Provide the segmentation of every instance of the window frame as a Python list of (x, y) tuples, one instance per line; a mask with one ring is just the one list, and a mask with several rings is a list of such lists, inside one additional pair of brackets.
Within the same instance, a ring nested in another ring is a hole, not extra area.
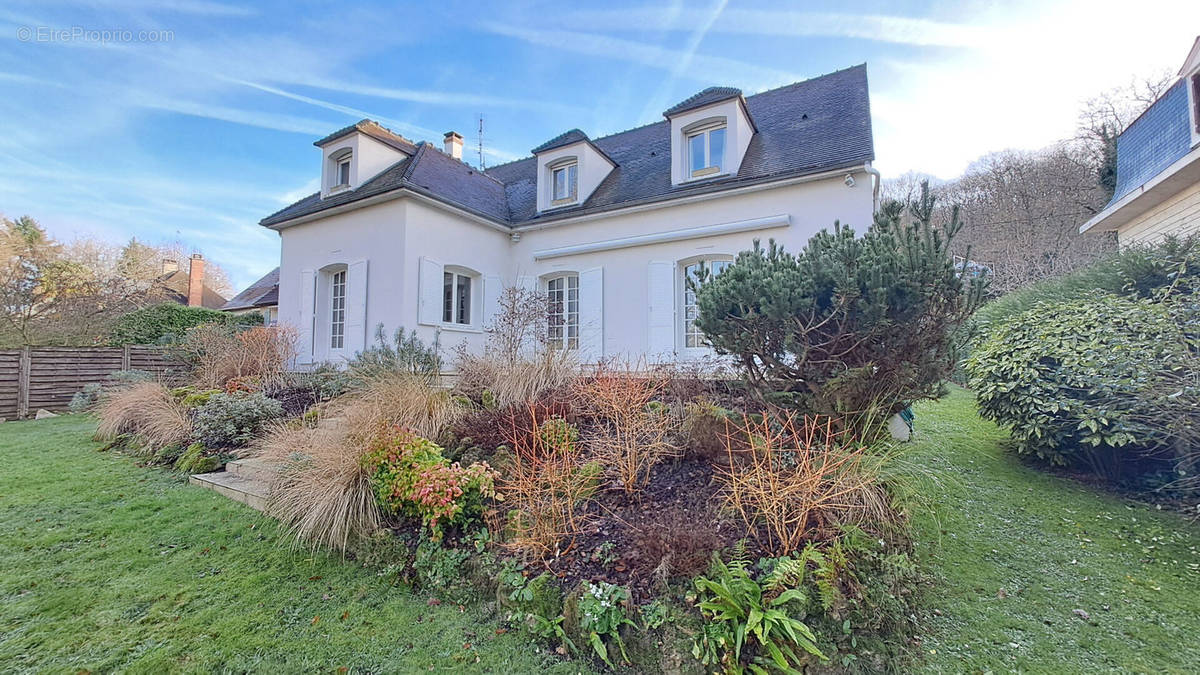
[[(556, 272), (543, 278), (543, 288), (547, 295), (547, 328), (545, 337), (551, 349), (570, 351), (579, 349), (580, 331), (580, 281), (579, 274), (575, 272)], [(560, 305), (556, 307), (556, 294)], [(560, 284), (561, 288), (555, 288), (556, 283)], [(572, 301), (575, 307), (572, 312)]]
[[(685, 173), (688, 180), (712, 177), (725, 174), (725, 161), (727, 152), (728, 136), (728, 125), (726, 120), (707, 122), (684, 130), (684, 158)], [(695, 138), (702, 138), (704, 150), (704, 166), (699, 169), (693, 169), (693, 158), (694, 154), (692, 144)], [(717, 131), (722, 131), (722, 140), (718, 163), (713, 163), (711, 134)]]
[[(445, 327), (460, 328), (472, 328), (476, 325), (477, 299), (479, 274), (466, 268), (443, 265), (443, 276), (441, 322)], [(465, 298), (462, 292), (465, 284)]]
[[(352, 165), (353, 150), (349, 149), (343, 149), (330, 155), (330, 162), (332, 162), (329, 191), (338, 191), (349, 188), (352, 179), (353, 163)], [(341, 181), (342, 166), (345, 166), (345, 173), (346, 177), (345, 182)]]
[[(577, 156), (562, 159), (547, 165), (549, 188), (549, 202), (552, 207), (574, 204), (578, 202), (578, 184), (579, 164)], [(563, 174), (567, 190), (564, 196), (559, 196), (557, 178), (560, 170)]]
[(329, 271), (328, 288), (329, 303), (327, 316), (329, 320), (329, 350), (334, 351), (340, 351), (345, 349), (346, 310), (348, 271), (345, 267)]
[[(707, 265), (711, 274), (715, 275), (732, 265), (735, 259), (734, 255), (721, 253), (713, 253), (691, 257), (677, 262), (678, 271), (677, 278), (680, 288), (677, 298), (679, 310), (677, 314), (676, 329), (680, 347), (682, 353), (696, 355), (712, 353), (712, 348), (702, 343), (703, 333), (694, 329), (695, 319), (698, 315), (698, 306), (695, 301), (695, 294), (688, 289), (689, 268), (699, 265)], [(689, 308), (695, 308), (695, 316), (689, 316)], [(720, 270), (713, 271), (713, 265), (720, 263)], [(689, 337), (695, 337), (694, 344), (689, 344)]]

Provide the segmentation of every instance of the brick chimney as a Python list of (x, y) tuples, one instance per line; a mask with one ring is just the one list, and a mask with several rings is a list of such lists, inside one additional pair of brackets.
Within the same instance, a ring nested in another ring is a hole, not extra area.
[(201, 254), (197, 253), (191, 255), (190, 262), (188, 284), (188, 306), (197, 307), (202, 306), (203, 302), (204, 272), (204, 261)]
[(463, 137), (456, 132), (452, 131), (446, 133), (444, 137), (444, 152), (453, 158), (461, 160), (463, 147)]

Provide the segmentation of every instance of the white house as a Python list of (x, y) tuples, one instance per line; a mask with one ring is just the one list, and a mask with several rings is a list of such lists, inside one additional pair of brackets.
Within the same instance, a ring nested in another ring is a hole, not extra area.
[(747, 97), (734, 88), (708, 88), (665, 111), (663, 121), (593, 140), (579, 130), (568, 131), (532, 150), (531, 157), (481, 171), (461, 161), (462, 136), (448, 132), (442, 148), (410, 141), (366, 120), (320, 139), (322, 190), (264, 219), (261, 224), (280, 233), (282, 247), (278, 294), (279, 321), (299, 327), (301, 364), (350, 358), (371, 341), (375, 326), (415, 328), (423, 339), (447, 349), (465, 341), (472, 350), (482, 345), (502, 288), (513, 284), (549, 292), (556, 312), (546, 330), (558, 347), (577, 349), (584, 362), (605, 358), (645, 358), (654, 362), (694, 358), (709, 353), (692, 324), (696, 307), (683, 279), (701, 266), (717, 271), (757, 240), (774, 239), (795, 252), (815, 233), (839, 220), (865, 230), (872, 220), (877, 186), (865, 64)]
[(1080, 228), (1081, 232), (1117, 232), (1119, 246), (1158, 241), (1169, 235), (1180, 237), (1200, 232), (1200, 36), (1195, 41), (1173, 85), (1119, 135), (1116, 142), (1117, 182), (1114, 196), (1108, 205)]

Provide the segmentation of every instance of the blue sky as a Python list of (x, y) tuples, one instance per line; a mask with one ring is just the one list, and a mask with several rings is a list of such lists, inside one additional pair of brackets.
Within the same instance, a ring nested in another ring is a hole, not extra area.
[[(1200, 28), (1200, 3), (1191, 1), (1095, 2), (664, 2), (561, 2), (318, 3), (301, 1), (250, 3), (214, 0), (3, 0), (0, 4), (0, 214), (33, 216), (57, 236), (90, 235), (116, 241), (182, 242), (224, 265), (240, 288), (278, 264), (278, 236), (256, 225), (259, 219), (316, 189), (320, 156), (311, 141), (366, 116), (413, 139), (440, 142), (443, 132), (456, 129), (467, 138), (467, 159), (475, 161), (477, 115), (484, 115), (485, 162), (490, 165), (527, 155), (529, 149), (573, 126), (598, 136), (661, 119), (661, 111), (707, 85), (736, 85), (748, 94), (866, 61), (868, 66), (878, 162), (886, 177), (914, 169), (952, 178), (982, 153), (1009, 148), (1039, 148), (1073, 133), (1079, 104), (1089, 96), (1143, 74), (1177, 69)], [(131, 31), (103, 41), (98, 30)]]

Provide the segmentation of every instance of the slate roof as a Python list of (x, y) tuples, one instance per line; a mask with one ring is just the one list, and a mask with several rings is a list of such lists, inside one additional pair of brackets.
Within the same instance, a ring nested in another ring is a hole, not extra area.
[(236, 310), (277, 305), (278, 301), (279, 268), (277, 267), (268, 273), (224, 304), (220, 309), (225, 310)]
[(664, 117), (670, 117), (691, 110), (736, 97), (741, 96), (742, 90), (732, 87), (709, 87), (662, 112)]
[(416, 151), (416, 145), (411, 141), (370, 119), (363, 119), (356, 123), (338, 130), (314, 142), (315, 146), (320, 147), (330, 142), (355, 131), (359, 131), (390, 146), (400, 150), (410, 155)]
[[(426, 143), (418, 143), (413, 157), (406, 157), (356, 189), (321, 199), (319, 193), (305, 198), (260, 221), (269, 226), (390, 191), (403, 188), (455, 206), (504, 226), (512, 227), (698, 194), (716, 192), (738, 187), (855, 166), (874, 159), (866, 68), (863, 64), (744, 98), (747, 110), (757, 130), (748, 147), (737, 175), (678, 186), (671, 185), (670, 122), (662, 121), (588, 141), (617, 165), (583, 204), (539, 215), (536, 210), (536, 157), (530, 157), (487, 169), (483, 173)], [(674, 107), (704, 105), (741, 93), (731, 88), (710, 88)], [(569, 143), (588, 139), (581, 131), (571, 130), (535, 150), (558, 148), (564, 137), (580, 134)], [(698, 97), (723, 95), (703, 103), (697, 103)]]
[(587, 135), (579, 129), (572, 129), (532, 149), (530, 152), (534, 154), (550, 150), (568, 145), (581, 141), (590, 141)]
[(1110, 206), (1146, 183), (1189, 152), (1191, 144), (1190, 119), (1186, 81), (1181, 79), (1169, 89), (1119, 135), (1116, 142), (1117, 184)]

